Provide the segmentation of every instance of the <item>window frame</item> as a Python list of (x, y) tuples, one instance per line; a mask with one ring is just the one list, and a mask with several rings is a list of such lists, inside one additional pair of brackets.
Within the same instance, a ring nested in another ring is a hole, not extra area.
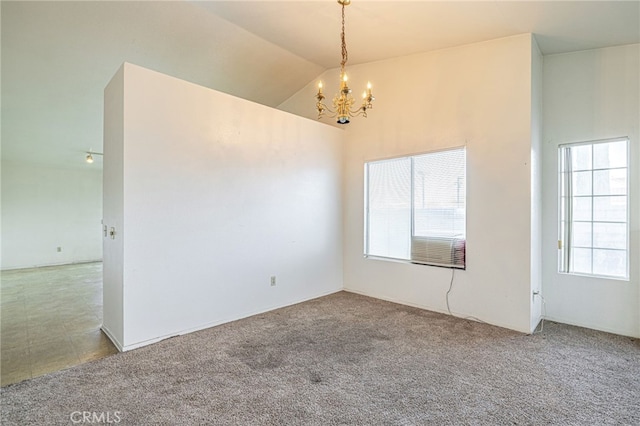
[[(427, 266), (441, 267), (449, 269), (453, 269), (466, 270), (466, 266), (467, 216), (467, 193), (466, 189), (467, 177), (467, 158), (466, 145), (460, 145), (458, 146), (450, 147), (424, 152), (367, 160), (364, 163), (364, 222), (363, 248), (364, 252), (363, 257), (368, 259), (381, 260)], [(411, 250), (409, 253), (409, 259), (371, 254), (368, 254), (370, 250), (370, 232), (369, 180), (369, 164), (395, 160), (410, 159), (410, 198), (411, 202), (410, 213), (410, 223), (409, 244), (411, 244), (411, 239), (418, 236), (415, 235), (415, 192), (414, 159), (418, 157), (444, 152), (460, 150), (464, 152), (464, 174), (465, 180), (464, 184), (465, 188), (464, 197), (464, 228), (465, 260), (462, 266), (427, 263), (411, 259)]]
[[(630, 153), (631, 149), (629, 136), (586, 141), (558, 144), (557, 199), (557, 229), (558, 241), (557, 270), (558, 274), (622, 281), (630, 281), (630, 221), (631, 199), (630, 176), (631, 160)], [(589, 247), (581, 247), (571, 243), (567, 247), (566, 234), (563, 225), (566, 213), (563, 216), (563, 210), (568, 208), (568, 202), (563, 202), (563, 187), (567, 178), (563, 179), (563, 174), (567, 172), (563, 165), (563, 161), (566, 161), (565, 152), (566, 148), (591, 145), (591, 165), (589, 169), (574, 171), (570, 169), (570, 173), (585, 172), (591, 172), (591, 189), (589, 195), (582, 195), (578, 196), (570, 195), (566, 199), (572, 199), (578, 197), (591, 197), (590, 214), (590, 220), (580, 220), (579, 223), (587, 222), (591, 224), (591, 242)], [(617, 196), (622, 194), (595, 195), (594, 182), (593, 176), (594, 172), (606, 170), (615, 170), (618, 169), (625, 169), (626, 205), (625, 222), (613, 221), (600, 221), (594, 220), (594, 197)], [(593, 225), (598, 222), (607, 223), (622, 223), (626, 224), (625, 241), (625, 249), (602, 248), (595, 247), (593, 240)], [(595, 145), (625, 141), (626, 147), (626, 163), (624, 167), (616, 167), (596, 168), (594, 164), (593, 148)], [(593, 249), (621, 251), (625, 253), (625, 276), (593, 273)], [(591, 273), (571, 271), (571, 248), (587, 248), (591, 250)], [(569, 248), (569, 254), (565, 251)]]

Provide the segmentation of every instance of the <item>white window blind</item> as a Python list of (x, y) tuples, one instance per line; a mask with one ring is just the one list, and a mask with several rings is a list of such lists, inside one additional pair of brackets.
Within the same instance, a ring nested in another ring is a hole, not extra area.
[(455, 149), (416, 156), (372, 162), (365, 164), (366, 187), (365, 255), (397, 259), (438, 266), (464, 268), (466, 245), (465, 233), (466, 199), (466, 149)]
[(628, 262), (628, 235), (628, 139), (611, 140), (577, 144), (562, 145), (559, 149), (559, 271), (564, 273), (602, 276), (627, 279), (629, 267)]
[(402, 259), (410, 259), (411, 211), (411, 158), (401, 158), (367, 163), (367, 185), (368, 189), (366, 255)]

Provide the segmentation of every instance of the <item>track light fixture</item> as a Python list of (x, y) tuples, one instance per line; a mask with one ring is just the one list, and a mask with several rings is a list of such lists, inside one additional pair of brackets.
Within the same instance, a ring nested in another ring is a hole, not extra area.
[(98, 155), (102, 156), (104, 155), (103, 153), (95, 152), (94, 152), (90, 150), (86, 152), (87, 154), (85, 158), (87, 163), (91, 164), (92, 162), (93, 164), (94, 160), (93, 155)]

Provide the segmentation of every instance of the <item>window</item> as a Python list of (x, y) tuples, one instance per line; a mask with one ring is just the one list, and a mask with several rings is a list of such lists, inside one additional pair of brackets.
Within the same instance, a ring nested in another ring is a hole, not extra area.
[(365, 164), (365, 256), (404, 260), (424, 264), (460, 268), (465, 268), (466, 200), (466, 150), (462, 148), (414, 156), (370, 162)]
[(559, 151), (559, 272), (574, 274), (583, 274), (628, 279), (629, 264), (628, 251), (629, 236), (628, 219), (628, 138), (586, 143), (561, 145)]

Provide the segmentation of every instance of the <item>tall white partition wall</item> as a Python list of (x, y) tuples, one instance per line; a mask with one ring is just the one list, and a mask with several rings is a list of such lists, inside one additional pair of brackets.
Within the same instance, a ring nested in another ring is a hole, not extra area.
[(341, 160), (343, 132), (338, 129), (125, 63), (105, 90), (104, 222), (107, 234), (104, 239), (104, 329), (121, 351), (136, 348), (159, 340), (342, 290), (342, 249)]

